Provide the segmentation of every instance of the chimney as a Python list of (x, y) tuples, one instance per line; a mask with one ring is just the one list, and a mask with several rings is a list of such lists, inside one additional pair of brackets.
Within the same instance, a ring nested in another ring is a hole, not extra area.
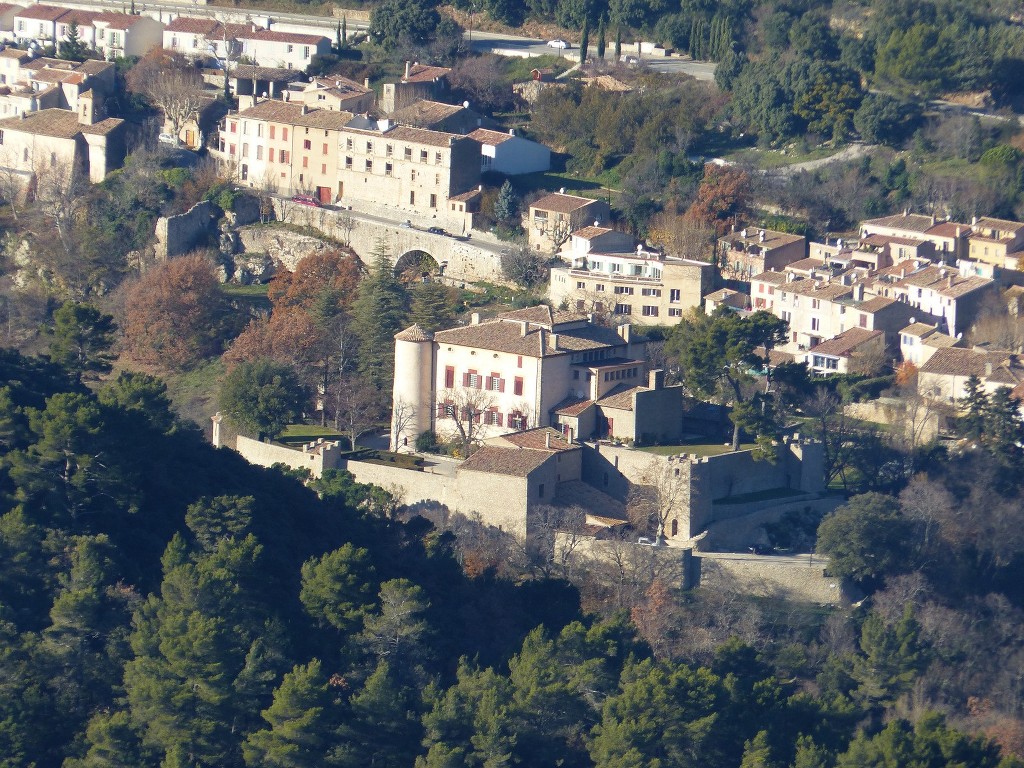
[(976, 214), (975, 216), (972, 216), (972, 218), (971, 222), (972, 226), (976, 226), (978, 221)]
[(546, 348), (545, 329), (543, 328), (538, 328), (539, 352), (539, 357), (543, 358), (545, 355)]
[(528, 332), (528, 321), (520, 321), (521, 337), (525, 337)]
[(364, 88), (369, 89), (370, 87), (370, 78), (365, 76), (363, 84)]
[(906, 268), (901, 268), (900, 272), (900, 276), (901, 280), (906, 278)]
[(759, 231), (759, 242), (762, 242), (761, 243), (765, 242), (766, 236), (765, 229), (764, 231), (763, 229)]
[(410, 77), (411, 63), (410, 61), (405, 61), (405, 68), (404, 79), (408, 79)]
[(958, 240), (961, 236), (961, 227), (957, 226), (955, 231), (955, 235)]
[(936, 218), (933, 213), (930, 218), (931, 225), (933, 225), (933, 227), (936, 223)]
[(648, 389), (657, 390), (664, 388), (664, 369), (654, 369), (648, 372)]
[(510, 136), (515, 136), (515, 129), (509, 129), (508, 133), (509, 133)]
[(549, 336), (549, 342), (548, 347), (551, 351), (558, 352), (558, 344), (559, 336), (555, 333), (551, 333)]
[(479, 325), (481, 317), (479, 312), (473, 312), (470, 317), (470, 325)]
[(948, 289), (952, 289), (954, 282), (954, 277), (952, 274), (948, 276), (947, 281), (947, 287)]
[(302, 104), (300, 109), (301, 115), (306, 115), (308, 112), (308, 108), (306, 104)]
[(619, 326), (617, 330), (619, 335), (627, 344), (630, 343), (631, 337), (631, 326), (629, 323)]
[(550, 449), (551, 447), (551, 435), (550, 431), (545, 431), (545, 448)]
[(790, 271), (787, 271), (787, 277), (786, 282), (789, 283), (794, 282), (795, 276), (794, 272)]
[(854, 300), (859, 302), (864, 300), (864, 283), (858, 283), (854, 285)]
[(991, 362), (985, 362), (985, 377), (991, 377), (993, 372), (993, 366)]

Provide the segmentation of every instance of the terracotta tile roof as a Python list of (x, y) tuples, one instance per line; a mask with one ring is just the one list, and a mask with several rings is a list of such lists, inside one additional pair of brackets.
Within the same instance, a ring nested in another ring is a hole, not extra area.
[(524, 337), (520, 323), (501, 320), (496, 320), (435, 333), (435, 341), (440, 344), (451, 344), (472, 348), (483, 349), (536, 358), (542, 356), (541, 346), (543, 333), (543, 357), (572, 352), (616, 347), (626, 344), (613, 329), (595, 326), (558, 332), (558, 352), (551, 350), (549, 333), (534, 326), (529, 327)]
[(1008, 232), (1017, 232), (1024, 229), (1024, 223), (1015, 221), (998, 219), (989, 217), (982, 217), (977, 220), (976, 224), (972, 225), (975, 229), (989, 229)]
[(703, 297), (705, 301), (721, 302), (739, 292), (727, 288), (722, 288)]
[(43, 68), (35, 71), (29, 76), (29, 80), (36, 82), (55, 83), (59, 83), (71, 80), (76, 77), (78, 82), (84, 81), (84, 75), (76, 72), (60, 69)]
[(206, 35), (211, 33), (220, 26), (216, 19), (179, 16), (166, 25), (164, 31), (167, 32), (178, 32), (194, 34)]
[[(743, 238), (742, 231), (732, 232), (720, 238), (719, 242), (726, 242), (734, 250), (741, 250), (745, 246), (756, 246), (765, 248), (769, 250), (796, 242), (806, 241), (804, 236), (752, 227), (746, 228), (747, 236)], [(762, 230), (765, 234), (764, 242), (759, 239)]]
[(896, 215), (863, 221), (860, 228), (875, 227), (898, 229), (921, 233), (925, 233), (936, 224), (934, 217), (917, 214), (898, 214)]
[(925, 323), (915, 322), (900, 330), (900, 335), (908, 335), (923, 338), (937, 332), (937, 327)]
[(23, 9), (16, 14), (16, 18), (25, 19), (50, 21), (54, 21), (69, 13), (69, 9), (41, 4), (36, 4)]
[(77, 66), (71, 62), (53, 58), (41, 57), (32, 60), (23, 66), (22, 69), (33, 71), (47, 68), (52, 69), (61, 69), (71, 71)]
[(398, 333), (393, 337), (397, 340), (419, 342), (433, 340), (433, 334), (427, 331), (417, 324), (413, 325)]
[(854, 307), (859, 311), (869, 313), (875, 313), (897, 302), (893, 299), (880, 296), (876, 297), (860, 303)]
[(460, 105), (454, 105), (421, 99), (407, 106), (393, 112), (391, 116), (394, 121), (418, 127), (431, 127), (466, 109)]
[(560, 213), (571, 213), (598, 201), (592, 200), (594, 199), (559, 193), (551, 193), (532, 203), (529, 208), (532, 208)]
[(466, 202), (470, 202), (481, 196), (481, 191), (478, 189), (474, 189), (467, 192), (449, 196), (449, 201)]
[(959, 346), (961, 342), (961, 338), (955, 338), (946, 334), (937, 332), (927, 337), (923, 340), (923, 344), (930, 347), (939, 348), (946, 348)]
[[(320, 88), (336, 91), (340, 94), (366, 94), (372, 91), (356, 81), (340, 76), (322, 77), (315, 79), (315, 85)], [(286, 72), (294, 72), (294, 70), (282, 70)]]
[(885, 246), (893, 243), (901, 245), (906, 245), (919, 246), (930, 241), (926, 239), (894, 236), (875, 234), (871, 234), (861, 240), (860, 243), (877, 246)]
[(578, 417), (588, 409), (593, 406), (596, 401), (589, 399), (582, 399), (569, 397), (554, 408), (556, 414), (571, 417)]
[(937, 224), (926, 231), (927, 235), (935, 237), (956, 238), (958, 229), (961, 236), (970, 231), (970, 225), (949, 221)]
[(330, 130), (343, 130), (353, 116), (351, 112), (309, 108), (302, 104), (281, 101), (276, 99), (263, 101), (252, 107), (231, 117), (257, 120)]
[(0, 51), (0, 57), (9, 58), (13, 58), (21, 60), (27, 60), (29, 56), (28, 52), (14, 48), (6, 48), (2, 51)]
[(107, 28), (114, 30), (127, 30), (139, 23), (143, 18), (142, 16), (119, 13), (106, 13), (96, 18), (96, 22), (106, 24)]
[(593, 519), (602, 529), (614, 525), (621, 525), (626, 522), (626, 516), (625, 505), (619, 501), (583, 481), (576, 480), (559, 483), (554, 500), (557, 505), (567, 507), (579, 507), (586, 511), (588, 520)]
[(825, 262), (821, 259), (812, 257), (808, 257), (788, 264), (784, 268), (785, 270), (802, 271), (808, 271), (812, 269), (821, 269), (826, 267)]
[(994, 282), (990, 279), (978, 276), (964, 277), (951, 268), (944, 268), (932, 265), (918, 270), (909, 274), (896, 284), (903, 287), (917, 287), (930, 289), (948, 298), (958, 298), (974, 291), (986, 288)]
[(613, 229), (609, 228), (592, 225), (583, 227), (573, 232), (571, 236), (583, 239), (592, 239), (614, 231)]
[(453, 141), (465, 138), (455, 134), (406, 126), (397, 126), (385, 133), (388, 138), (439, 147), (449, 147)]
[(279, 42), (315, 46), (328, 39), (322, 35), (306, 34), (286, 32), (256, 28), (239, 32), (232, 36), (242, 39), (269, 42)]
[[(506, 448), (487, 445), (481, 447), (471, 456), (458, 467), (458, 472), (471, 471), (520, 477), (526, 477), (545, 463), (553, 454), (546, 451), (517, 448)], [(482, 504), (487, 501), (481, 499)]]
[(4, 14), (9, 12), (13, 10), (21, 10), (24, 6), (6, 3), (0, 3), (0, 14)]
[(849, 357), (856, 348), (872, 339), (882, 336), (883, 332), (879, 330), (869, 330), (858, 328), (851, 328), (833, 338), (821, 343), (809, 350), (809, 354), (815, 354), (839, 357)]
[(549, 305), (539, 304), (529, 307), (500, 313), (497, 317), (504, 320), (525, 321), (550, 328), (554, 325), (571, 322), (579, 322), (587, 319), (586, 315), (580, 314), (558, 309), (552, 309)]
[(403, 77), (403, 82), (431, 82), (440, 78), (445, 77), (453, 71), (449, 68), (418, 64), (411, 65), (409, 77)]
[(505, 434), (495, 439), (494, 444), (508, 443), (518, 448), (542, 451), (549, 453), (554, 453), (572, 450), (579, 450), (579, 446), (575, 445), (564, 438), (559, 431), (551, 427), (540, 427), (524, 431)]
[(466, 135), (484, 144), (495, 146), (516, 138), (513, 134), (482, 128), (478, 128)]
[(786, 285), (784, 289), (795, 294), (804, 295), (814, 298), (832, 301), (852, 295), (853, 288), (836, 281), (830, 283), (823, 280), (804, 279), (795, 281)]
[[(1008, 384), (1014, 386), (1024, 379), (1024, 369), (1016, 355), (1003, 351), (983, 351), (954, 347), (950, 347), (937, 350), (927, 362), (920, 368), (920, 372), (952, 376), (969, 376), (974, 375), (992, 382)], [(992, 376), (986, 376), (986, 363), (992, 364)]]
[(620, 410), (633, 410), (633, 396), (638, 393), (649, 391), (649, 388), (645, 386), (628, 386), (624, 384), (619, 384), (603, 397), (597, 400), (597, 405), (606, 408), (610, 408)]
[(111, 132), (123, 124), (123, 120), (116, 118), (109, 118), (92, 125), (83, 125), (78, 122), (77, 113), (69, 110), (50, 108), (29, 113), (16, 117), (0, 120), (0, 129), (58, 138), (71, 139), (80, 133), (101, 135)]
[(77, 23), (79, 27), (91, 27), (95, 25), (96, 21), (103, 17), (102, 13), (76, 9), (57, 19), (63, 24), (70, 24), (73, 22)]
[(115, 63), (105, 61), (89, 59), (77, 66), (74, 71), (90, 75), (94, 75), (111, 70), (115, 67)]
[(786, 274), (784, 272), (766, 271), (752, 277), (751, 281), (757, 281), (775, 285), (782, 285), (786, 283), (788, 279)]

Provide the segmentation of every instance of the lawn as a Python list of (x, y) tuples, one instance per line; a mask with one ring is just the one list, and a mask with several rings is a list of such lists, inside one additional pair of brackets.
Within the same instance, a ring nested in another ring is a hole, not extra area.
[(796, 489), (788, 488), (775, 488), (761, 491), (737, 495), (715, 500), (716, 504), (728, 505), (737, 504), (742, 504), (779, 499), (802, 495), (804, 492)]
[(838, 153), (843, 147), (819, 147), (803, 151), (791, 147), (784, 150), (765, 150), (754, 148), (748, 148), (726, 154), (724, 158), (739, 164), (750, 165), (763, 170), (772, 170), (786, 166), (804, 162), (826, 158)]
[(334, 440), (342, 439), (343, 435), (334, 428), (325, 426), (302, 424), (294, 424), (286, 427), (282, 433), (278, 436), (277, 441), (288, 446), (293, 446), (315, 441), (319, 438)]

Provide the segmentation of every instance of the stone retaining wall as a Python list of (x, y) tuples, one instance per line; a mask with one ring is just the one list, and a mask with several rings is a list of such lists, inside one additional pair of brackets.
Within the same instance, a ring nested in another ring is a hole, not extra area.
[(196, 245), (207, 238), (211, 231), (218, 211), (214, 205), (208, 201), (200, 201), (185, 213), (168, 217), (160, 217), (156, 222), (154, 251), (157, 259), (163, 260), (187, 253), (194, 249)]

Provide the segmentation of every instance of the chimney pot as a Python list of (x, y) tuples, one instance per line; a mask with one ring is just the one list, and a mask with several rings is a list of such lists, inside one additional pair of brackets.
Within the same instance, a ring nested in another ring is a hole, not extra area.
[(405, 64), (405, 68), (404, 79), (408, 79), (410, 77), (411, 63), (412, 62), (406, 61)]
[(664, 369), (653, 369), (648, 372), (648, 388), (654, 390), (661, 390), (664, 386)]
[(985, 362), (985, 377), (991, 377), (993, 370), (993, 366), (991, 362)]
[(551, 333), (549, 336), (549, 349), (552, 351), (558, 351), (558, 346), (559, 336), (555, 333)]
[(545, 431), (545, 447), (549, 450), (551, 447), (551, 435), (550, 431)]
[(470, 321), (471, 325), (476, 325), (480, 324), (480, 313), (476, 312), (471, 314)]
[(520, 321), (521, 337), (526, 337), (528, 330), (528, 325), (527, 321)]

